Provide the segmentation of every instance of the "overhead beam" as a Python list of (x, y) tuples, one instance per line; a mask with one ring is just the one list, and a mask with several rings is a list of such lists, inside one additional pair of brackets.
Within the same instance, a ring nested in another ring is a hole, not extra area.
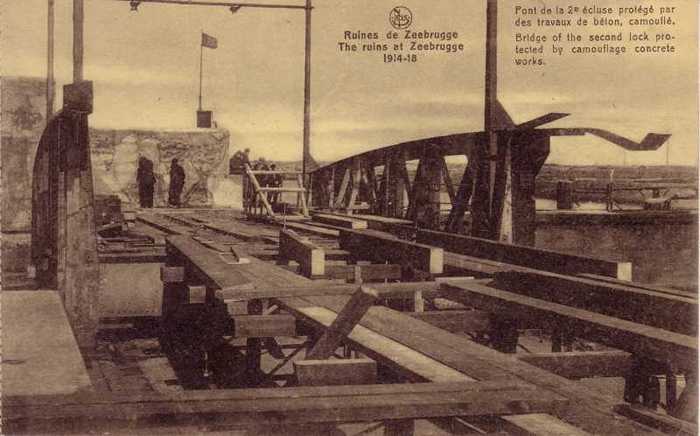
[[(181, 0), (139, 0), (138, 3), (156, 3), (189, 6), (210, 6), (243, 8), (241, 7), (260, 8), (285, 9), (313, 9), (309, 6), (286, 4), (275, 4), (247, 3), (225, 2)], [(116, 0), (119, 1), (129, 2), (132, 0)]]

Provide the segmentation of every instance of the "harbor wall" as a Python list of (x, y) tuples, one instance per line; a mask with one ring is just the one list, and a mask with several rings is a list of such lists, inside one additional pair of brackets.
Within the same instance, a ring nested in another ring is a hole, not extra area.
[(698, 278), (698, 229), (696, 224), (675, 223), (623, 224), (566, 224), (538, 223), (536, 234), (536, 247), (550, 249), (620, 261), (632, 262), (633, 267), (632, 274), (633, 280), (646, 283), (676, 287), (687, 289), (697, 288)]

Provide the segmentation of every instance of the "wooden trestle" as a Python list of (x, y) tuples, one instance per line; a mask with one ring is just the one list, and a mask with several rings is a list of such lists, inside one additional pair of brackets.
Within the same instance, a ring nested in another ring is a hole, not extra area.
[[(160, 343), (185, 390), (179, 393), (147, 393), (136, 396), (99, 393), (39, 398), (3, 398), (3, 421), (6, 431), (24, 433), (51, 431), (80, 432), (179, 426), (240, 428), (276, 434), (325, 434), (344, 422), (381, 422), (387, 434), (414, 434), (414, 420), (427, 419), (441, 428), (465, 433), (594, 434), (638, 435), (660, 433), (697, 434), (692, 412), (697, 376), (697, 298), (680, 292), (626, 281), (630, 265), (424, 230), (384, 218), (367, 216), (319, 215), (304, 223), (252, 223), (220, 211), (161, 211), (137, 215), (140, 224), (166, 232)], [(523, 329), (539, 329), (552, 337), (552, 353), (515, 353)], [(576, 380), (594, 377), (625, 377), (624, 399), (595, 390)], [(608, 345), (589, 352), (572, 348), (574, 340)], [(278, 346), (282, 339), (292, 337), (300, 339), (291, 354)], [(275, 369), (263, 372), (263, 353), (280, 359)], [(662, 402), (659, 381), (666, 380), (667, 399)], [(685, 376), (687, 388), (676, 386), (678, 376)], [(285, 366), (288, 372), (295, 359), (293, 374), (276, 374)]]

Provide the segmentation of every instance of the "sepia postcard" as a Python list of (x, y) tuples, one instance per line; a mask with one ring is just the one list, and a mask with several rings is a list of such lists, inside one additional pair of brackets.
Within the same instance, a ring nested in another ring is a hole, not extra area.
[(689, 0), (9, 0), (0, 3), (0, 223), (0, 434), (365, 435), (698, 435), (698, 2)]

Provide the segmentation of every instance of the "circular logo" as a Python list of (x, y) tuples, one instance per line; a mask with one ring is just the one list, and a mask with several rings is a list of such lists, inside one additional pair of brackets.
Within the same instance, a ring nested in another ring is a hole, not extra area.
[(396, 29), (400, 30), (408, 28), (411, 24), (413, 19), (411, 11), (407, 7), (401, 6), (397, 6), (392, 8), (389, 14), (389, 21), (392, 26)]

